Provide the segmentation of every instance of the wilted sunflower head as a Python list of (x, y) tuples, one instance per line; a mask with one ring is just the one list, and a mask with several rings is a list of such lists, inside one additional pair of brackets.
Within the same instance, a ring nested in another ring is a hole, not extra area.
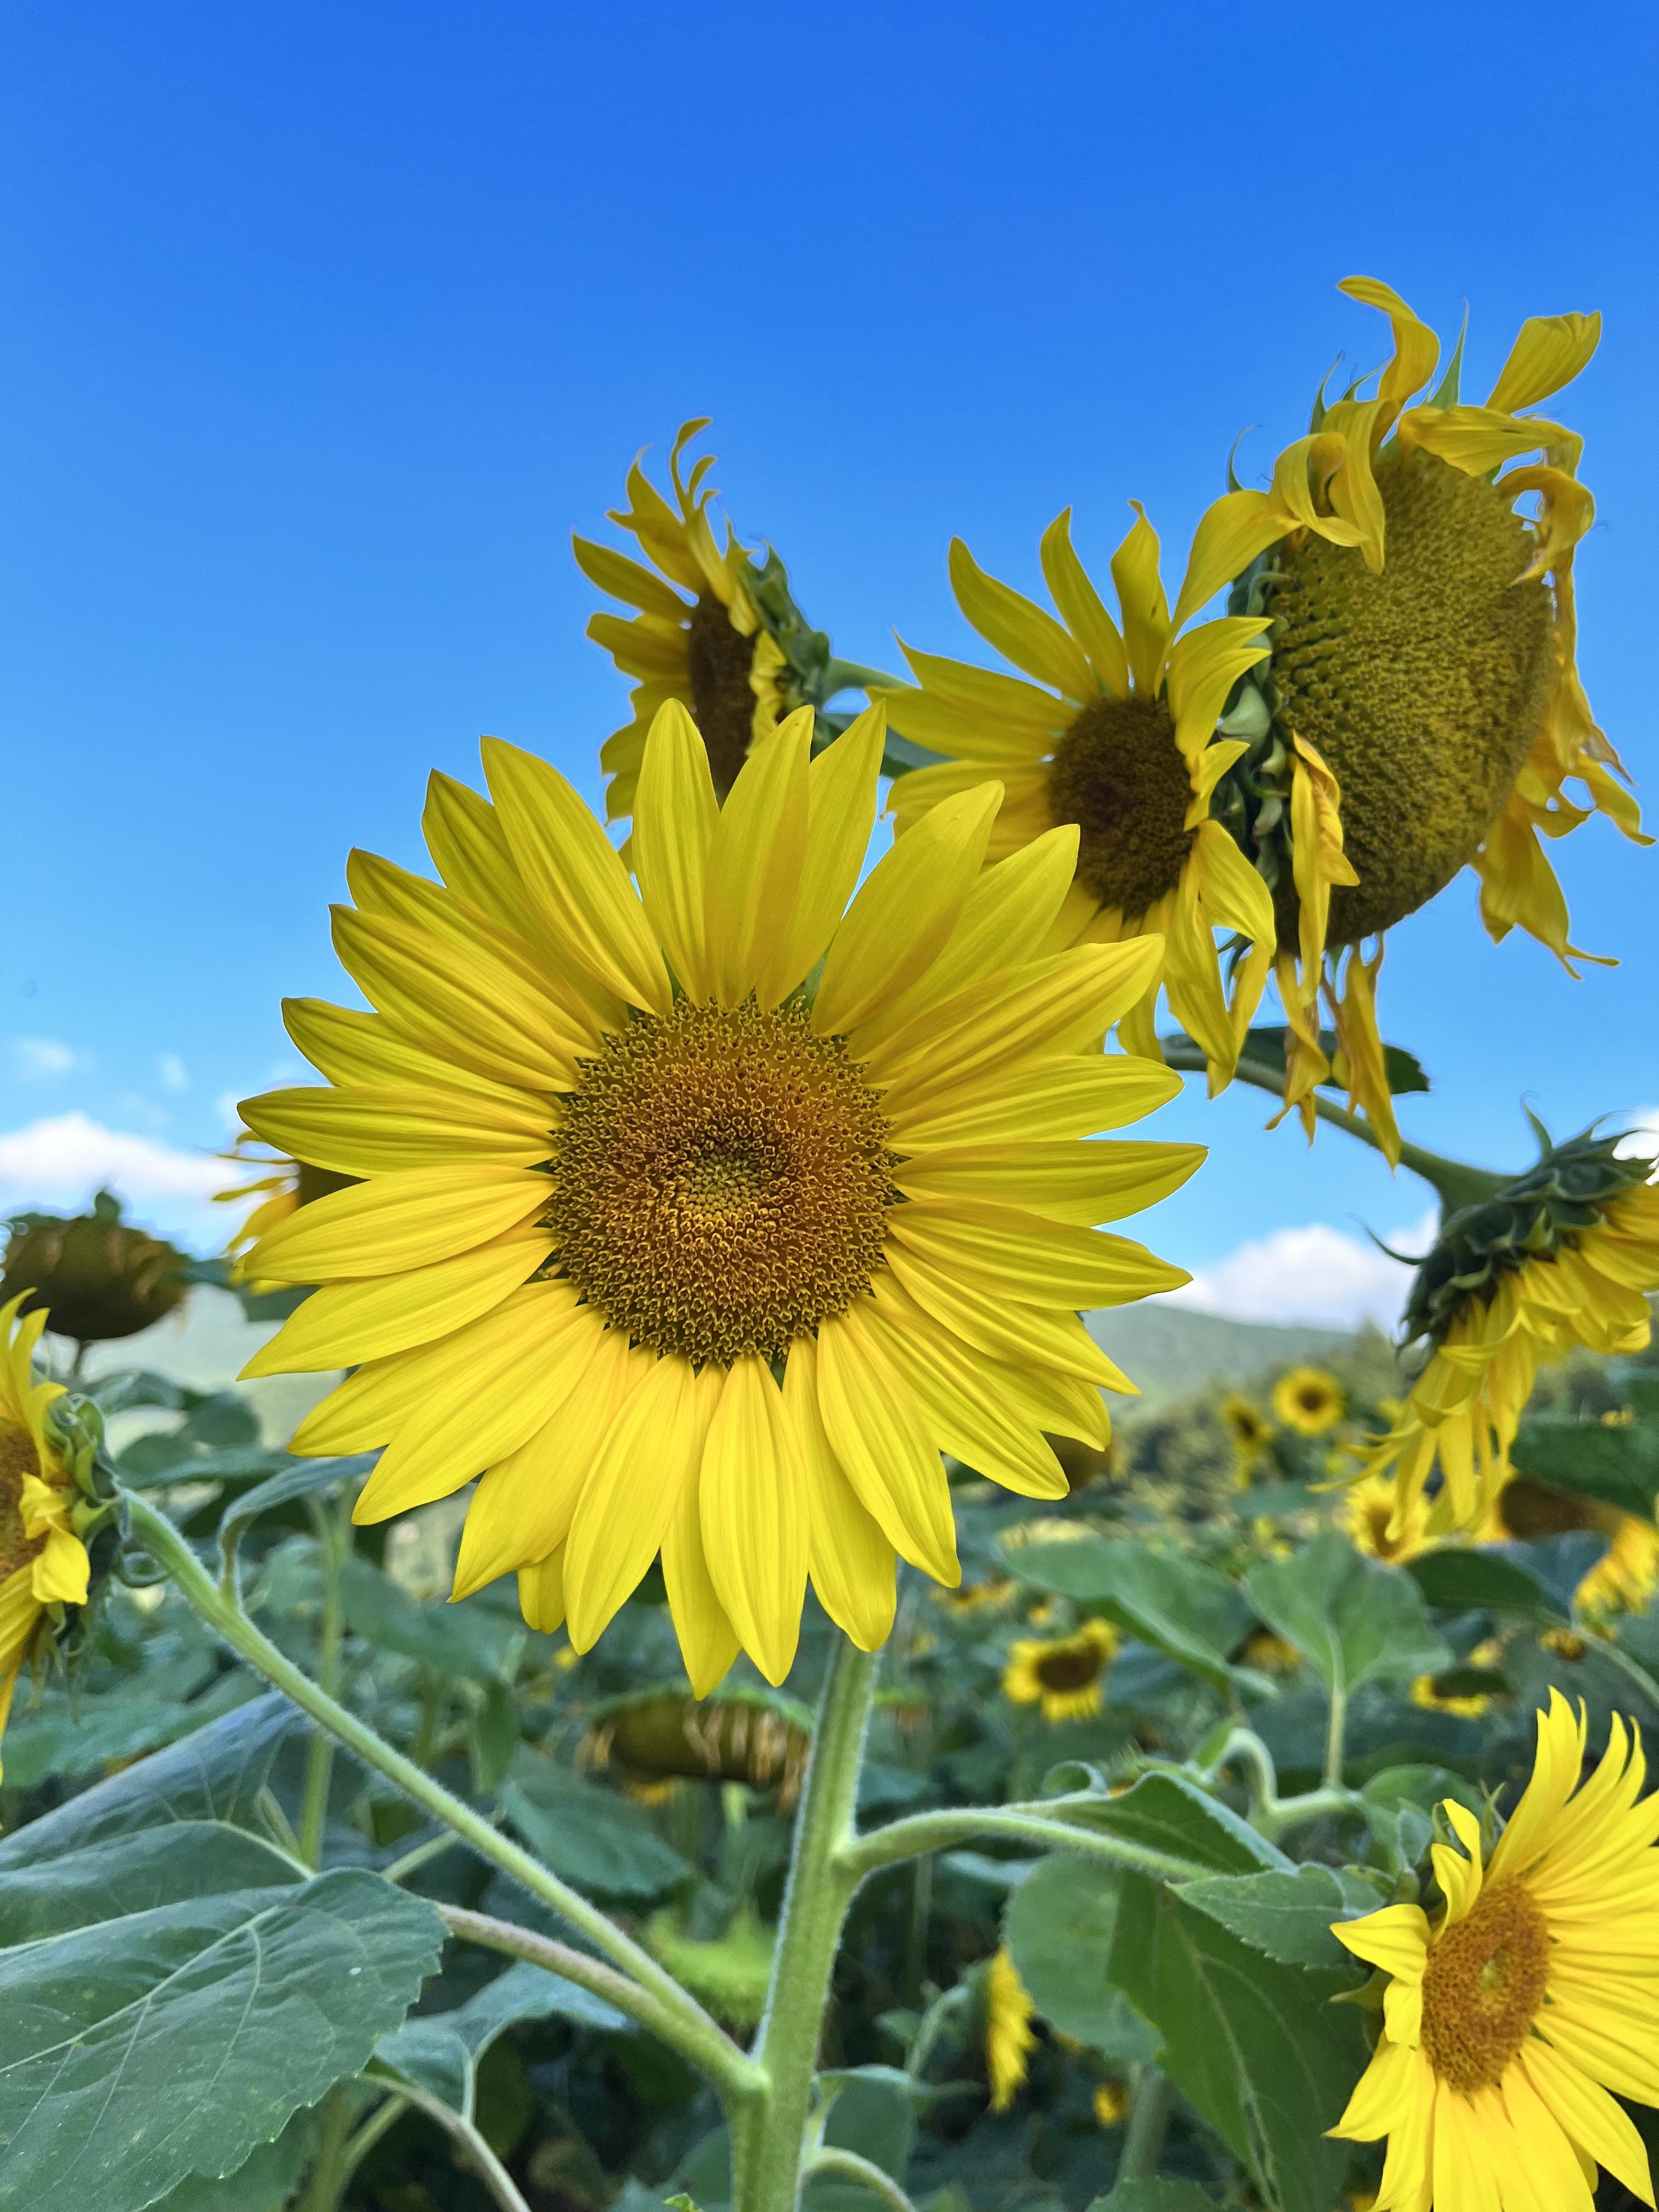
[(16, 1300), (19, 1313), (44, 1312), (52, 1331), (84, 1344), (119, 1339), (137, 1334), (173, 1311), (189, 1294), (188, 1258), (167, 1242), (123, 1220), (119, 1200), (100, 1190), (89, 1214), (65, 1218), (35, 1212), (17, 1216), (9, 1223), (10, 1237), (0, 1264), (0, 1300)]
[(1011, 1644), (1003, 1680), (1003, 1692), (1012, 1703), (1039, 1705), (1044, 1719), (1050, 1722), (1090, 1717), (1101, 1710), (1106, 1673), (1119, 1641), (1117, 1632), (1108, 1622), (1093, 1618), (1073, 1635), (1048, 1639), (1018, 1639)]
[(1651, 1330), (1646, 1292), (1659, 1287), (1659, 1194), (1650, 1158), (1620, 1157), (1621, 1138), (1587, 1132), (1558, 1146), (1538, 1123), (1541, 1157), (1521, 1176), (1494, 1182), (1490, 1196), (1450, 1212), (1414, 1279), (1402, 1322), (1402, 1338), (1426, 1344), (1425, 1364), (1386, 1435), (1365, 1455), (1368, 1472), (1396, 1478), (1395, 1534), (1407, 1525), (1437, 1468), (1440, 1488), (1431, 1498), (1425, 1528), (1431, 1536), (1478, 1526), (1511, 1475), (1509, 1451), (1540, 1364), (1579, 1345), (1601, 1354), (1631, 1353), (1647, 1345)]
[(1300, 1365), (1290, 1370), (1279, 1379), (1272, 1396), (1274, 1415), (1284, 1425), (1305, 1437), (1325, 1434), (1340, 1420), (1346, 1408), (1346, 1396), (1337, 1378), (1324, 1370)]
[(1157, 957), (1146, 944), (1045, 949), (1073, 872), (1068, 834), (984, 868), (996, 785), (947, 801), (864, 874), (884, 748), (878, 708), (815, 757), (811, 710), (798, 710), (751, 751), (722, 808), (700, 733), (673, 700), (652, 725), (635, 811), (635, 878), (578, 793), (544, 761), (486, 739), (490, 799), (434, 778), (426, 830), (441, 883), (354, 854), (335, 942), (374, 1012), (290, 1002), (289, 1033), (330, 1082), (248, 1102), (246, 1125), (284, 1153), (362, 1180), (295, 1212), (264, 1235), (246, 1263), (258, 1279), (317, 1285), (246, 1372), (355, 1370), (295, 1431), (298, 1453), (384, 1448), (356, 1515), (379, 1521), (480, 1481), (461, 1536), (456, 1595), (516, 1570), (526, 1619), (589, 1649), (658, 1559), (692, 1687), (706, 1695), (744, 1647), (775, 1684), (793, 1662), (808, 1575), (830, 1616), (866, 1650), (891, 1631), (896, 1553), (949, 1585), (960, 1577), (945, 1452), (1021, 1496), (1061, 1499), (1068, 1484), (1044, 1434), (1107, 1441), (1103, 1386), (1126, 1386), (1079, 1316), (1186, 1279), (1127, 1239), (1097, 1230), (1179, 1186), (1203, 1157), (1199, 1148), (1091, 1140), (1179, 1087), (1170, 1073), (1098, 1047)]
[(682, 455), (710, 418), (683, 424), (670, 454), (671, 502), (650, 483), (636, 458), (626, 479), (629, 505), (608, 518), (635, 538), (649, 566), (578, 535), (572, 540), (578, 564), (599, 590), (639, 611), (629, 617), (602, 611), (591, 617), (587, 632), (634, 683), (630, 721), (607, 738), (601, 750), (610, 819), (632, 813), (647, 736), (655, 713), (670, 699), (687, 708), (703, 736), (717, 796), (725, 799), (753, 744), (763, 740), (786, 714), (805, 704), (817, 709), (821, 740), (840, 734), (852, 716), (829, 711), (831, 700), (878, 673), (834, 657), (827, 635), (811, 629), (793, 601), (785, 566), (769, 548), (763, 562), (738, 541), (728, 522), (716, 536), (711, 455), (701, 456), (684, 476)]
[(1475, 1537), (1480, 1542), (1534, 1541), (1568, 1533), (1586, 1532), (1605, 1538), (1608, 1548), (1579, 1583), (1573, 1599), (1577, 1611), (1594, 1616), (1644, 1609), (1659, 1583), (1659, 1528), (1650, 1518), (1642, 1518), (1589, 1495), (1565, 1491), (1515, 1474), (1500, 1489)]
[[(1312, 1129), (1310, 1090), (1333, 1071), (1318, 1037), (1322, 991), (1334, 1022), (1346, 1081), (1391, 1152), (1397, 1146), (1372, 1001), (1382, 933), (1429, 901), (1467, 864), (1481, 876), (1483, 918), (1494, 938), (1518, 924), (1571, 962), (1565, 905), (1542, 846), (1600, 810), (1634, 837), (1640, 823), (1615, 752), (1592, 720), (1576, 669), (1572, 556), (1595, 512), (1576, 471), (1583, 441), (1571, 430), (1529, 411), (1581, 372), (1599, 341), (1600, 316), (1575, 313), (1528, 320), (1483, 405), (1461, 401), (1462, 337), (1431, 393), (1440, 342), (1386, 284), (1354, 277), (1340, 289), (1390, 317), (1395, 352), (1367, 398), (1363, 378), (1332, 404), (1317, 397), (1309, 434), (1280, 454), (1267, 491), (1233, 488), (1200, 520), (1176, 615), (1182, 620), (1229, 585), (1231, 611), (1268, 617), (1271, 654), (1244, 678), (1227, 724), (1260, 732), (1217, 793), (1216, 805), (1273, 887), (1278, 919), (1277, 979), (1296, 1037), (1285, 1093)], [(1581, 785), (1582, 805), (1564, 796), (1568, 781)]]

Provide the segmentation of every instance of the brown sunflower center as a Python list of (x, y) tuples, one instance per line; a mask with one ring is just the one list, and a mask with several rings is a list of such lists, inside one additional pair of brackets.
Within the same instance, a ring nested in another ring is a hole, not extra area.
[[(1372, 574), (1359, 552), (1312, 536), (1278, 549), (1272, 675), (1282, 720), (1322, 754), (1340, 784), (1345, 848), (1359, 883), (1332, 891), (1328, 939), (1340, 945), (1388, 928), (1435, 896), (1470, 859), (1505, 803), (1547, 708), (1553, 678), (1553, 599), (1544, 581), (1518, 582), (1534, 550), (1531, 533), (1498, 489), (1425, 453), (1388, 452), (1376, 471), (1386, 518), (1385, 566)], [(1294, 905), (1281, 910), (1281, 934), (1293, 938)]]
[(1498, 1502), (1498, 1514), (1508, 1535), (1523, 1540), (1544, 1539), (1567, 1533), (1603, 1528), (1610, 1516), (1596, 1501), (1537, 1484), (1523, 1477), (1515, 1477), (1504, 1487)]
[(1101, 700), (1083, 709), (1055, 748), (1048, 780), (1049, 807), (1055, 823), (1075, 823), (1080, 832), (1078, 878), (1109, 908), (1140, 915), (1178, 883), (1194, 834), (1183, 825), (1193, 796), (1188, 764), (1175, 745), (1174, 722), (1163, 702)]
[(46, 1537), (29, 1540), (25, 1533), (21, 1510), (24, 1478), (40, 1474), (39, 1456), (29, 1431), (14, 1424), (0, 1425), (0, 1583), (33, 1561), (45, 1547)]
[(1088, 1688), (1099, 1680), (1104, 1670), (1104, 1655), (1091, 1644), (1079, 1647), (1060, 1646), (1042, 1653), (1035, 1662), (1035, 1672), (1044, 1690), (1066, 1693)]
[(728, 610), (714, 593), (705, 591), (697, 599), (690, 618), (688, 647), (693, 716), (704, 741), (717, 793), (724, 800), (745, 760), (751, 734), (756, 700), (750, 683), (757, 638), (742, 635), (732, 625)]
[(1406, 1539), (1403, 1534), (1396, 1535), (1389, 1534), (1394, 1506), (1390, 1499), (1367, 1504), (1364, 1510), (1364, 1524), (1370, 1547), (1374, 1556), (1385, 1563), (1390, 1563), (1406, 1549)]
[(641, 1017), (585, 1066), (554, 1143), (548, 1222), (571, 1282), (635, 1343), (691, 1359), (729, 1364), (745, 1352), (781, 1358), (792, 1340), (846, 1310), (882, 1264), (885, 1209), (895, 1198), (881, 1105), (840, 1041), (813, 1036), (802, 1008), (725, 1010), (681, 1000), (667, 1018)]
[(1519, 1883), (1500, 1882), (1486, 1888), (1470, 1914), (1437, 1936), (1430, 1950), (1423, 1988), (1422, 2043), (1437, 2076), (1466, 2094), (1497, 2083), (1529, 2034), (1544, 1998), (1548, 1975), (1550, 1944), (1547, 1922), (1540, 1907)]

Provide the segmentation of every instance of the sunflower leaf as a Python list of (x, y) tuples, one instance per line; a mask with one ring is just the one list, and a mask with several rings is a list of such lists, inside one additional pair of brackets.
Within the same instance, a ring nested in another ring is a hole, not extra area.
[(1089, 1537), (1062, 1543), (1035, 1544), (1010, 1554), (1009, 1565), (1024, 1581), (1102, 1613), (1121, 1628), (1223, 1688), (1235, 1676), (1227, 1657), (1250, 1626), (1250, 1608), (1226, 1577), (1200, 1564), (1131, 1540), (1108, 1540)]
[(1510, 1455), (1520, 1473), (1553, 1488), (1588, 1497), (1645, 1520), (1652, 1518), (1656, 1493), (1659, 1493), (1659, 1422), (1637, 1421), (1626, 1425), (1610, 1425), (1543, 1415), (1522, 1421)]
[(1114, 1869), (1082, 1857), (1058, 1854), (1042, 1862), (1011, 1896), (1004, 1917), (1004, 1936), (1020, 1977), (1038, 2011), (1053, 2027), (1123, 2063), (1142, 2063), (1155, 2056), (1157, 2037), (1122, 1993), (1105, 1978), (1118, 1913), (1119, 1884)]
[(1268, 1870), (1243, 1876), (1209, 1876), (1175, 1885), (1176, 1893), (1195, 1909), (1215, 1920), (1256, 1951), (1287, 1965), (1327, 1968), (1363, 1978), (1331, 1930), (1333, 1923), (1373, 1912), (1389, 1901), (1389, 1886), (1357, 1869), (1307, 1864), (1290, 1873)]
[(279, 2134), (293, 2112), (362, 2069), (379, 2039), (396, 2027), (440, 1960), (444, 1929), (429, 1905), (365, 1870), (343, 1868), (305, 1881), (199, 1893), (131, 1911), (112, 1875), (102, 1919), (55, 1937), (0, 1951), (0, 2149), (9, 2188), (35, 2212), (136, 2212), (191, 2174), (222, 2178)]
[(1349, 2157), (1345, 2147), (1324, 2140), (1324, 2131), (1335, 2124), (1366, 2060), (1361, 2023), (1352, 2008), (1329, 2006), (1350, 1978), (1281, 1963), (1262, 1955), (1206, 1914), (1141, 1876), (1126, 1875), (1111, 1957), (1111, 1979), (1158, 2028), (1164, 2064), (1184, 2095), (1244, 2163), (1273, 2212), (1326, 2212), (1338, 2198)]
[(1282, 1560), (1263, 1562), (1244, 1581), (1245, 1595), (1261, 1620), (1302, 1652), (1329, 1689), (1346, 1694), (1367, 1680), (1437, 1673), (1450, 1664), (1451, 1654), (1426, 1619), (1422, 1592), (1414, 1579), (1400, 1571), (1365, 1559), (1341, 1535), (1328, 1531)]

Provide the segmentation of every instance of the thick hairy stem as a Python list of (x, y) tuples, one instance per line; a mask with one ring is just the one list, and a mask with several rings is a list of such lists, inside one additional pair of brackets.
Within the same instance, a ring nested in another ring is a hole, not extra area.
[(802, 2182), (819, 2174), (836, 2175), (858, 2184), (885, 2204), (890, 2212), (914, 2212), (914, 2208), (902, 2190), (881, 2167), (854, 2152), (829, 2146), (813, 2154), (802, 2167)]
[[(1401, 1139), (1399, 1162), (1431, 1184), (1447, 1213), (1484, 1200), (1510, 1179), (1508, 1176), (1449, 1158)], [(1382, 1142), (1363, 1117), (1315, 1091), (1310, 1096), (1316, 1115), (1381, 1152)], [(1254, 1061), (1246, 1054), (1236, 1065), (1234, 1079), (1266, 1091), (1283, 1103), (1284, 1073)], [(1190, 1041), (1160, 1038), (1167, 1064), (1180, 1072), (1203, 1073), (1208, 1064), (1201, 1050)]]
[(805, 1790), (797, 1818), (793, 1856), (766, 2008), (755, 2052), (767, 2078), (765, 2097), (732, 2130), (737, 2212), (794, 2212), (801, 2180), (804, 2142), (831, 1974), (847, 1910), (860, 1877), (848, 1863), (860, 1773), (878, 1661), (840, 1637), (823, 1694)]
[(368, 1766), (386, 1778), (587, 1938), (660, 2006), (659, 2033), (709, 2080), (728, 2104), (753, 2096), (758, 2085), (757, 2070), (697, 2002), (645, 1951), (591, 1903), (338, 1704), (294, 1664), (224, 1595), (169, 1520), (139, 1496), (123, 1492), (133, 1535), (169, 1577), (185, 1600), (231, 1649)]
[(957, 1846), (981, 1836), (1003, 1837), (1049, 1851), (1062, 1850), (1091, 1857), (1163, 1881), (1174, 1881), (1198, 1878), (1211, 1869), (1060, 1818), (1056, 1801), (1033, 1807), (966, 1808), (920, 1814), (887, 1825), (868, 1835), (849, 1840), (840, 1855), (840, 1865), (860, 1880), (883, 1868)]
[(1115, 2183), (1116, 2186), (1134, 2179), (1152, 2179), (1157, 2173), (1175, 2094), (1169, 2077), (1155, 2066), (1147, 2064), (1140, 2069)]
[[(337, 1694), (344, 1633), (341, 1572), (344, 1554), (349, 1545), (349, 1522), (342, 1523), (349, 1504), (343, 1501), (332, 1510), (320, 1500), (312, 1499), (313, 1516), (320, 1556), (322, 1599), (318, 1667), (319, 1687), (331, 1697)], [(308, 1746), (298, 1833), (301, 1855), (312, 1867), (320, 1866), (333, 1760), (334, 1738), (325, 1728), (314, 1730)]]

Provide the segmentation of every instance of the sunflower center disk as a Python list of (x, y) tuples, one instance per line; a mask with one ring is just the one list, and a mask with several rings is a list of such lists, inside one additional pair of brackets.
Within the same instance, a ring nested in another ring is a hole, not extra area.
[(711, 592), (704, 592), (696, 601), (689, 625), (688, 655), (693, 714), (707, 750), (716, 791), (722, 796), (730, 790), (745, 759), (752, 730), (755, 700), (750, 680), (757, 641), (733, 629), (726, 607)]
[(839, 1041), (813, 1036), (804, 1010), (720, 1009), (681, 1000), (665, 1019), (643, 1015), (586, 1066), (554, 1143), (550, 1201), (544, 1215), (572, 1284), (635, 1343), (690, 1360), (729, 1364), (748, 1352), (778, 1360), (793, 1340), (846, 1310), (881, 1266), (885, 1209), (896, 1199), (880, 1103)]
[(1050, 1692), (1068, 1692), (1090, 1688), (1103, 1673), (1103, 1659), (1098, 1650), (1091, 1647), (1086, 1650), (1060, 1650), (1048, 1651), (1037, 1659), (1035, 1670), (1042, 1686)]
[[(1384, 458), (1376, 475), (1386, 515), (1386, 565), (1374, 575), (1358, 551), (1315, 538), (1279, 549), (1271, 672), (1284, 724), (1319, 749), (1340, 782), (1346, 852), (1360, 880), (1331, 895), (1328, 941), (1346, 945), (1389, 927), (1434, 896), (1471, 858), (1504, 804), (1547, 708), (1553, 678), (1553, 599), (1543, 580), (1517, 583), (1534, 551), (1529, 531), (1494, 487), (1420, 453)], [(1286, 942), (1294, 941), (1294, 908), (1280, 918)]]
[(1501, 1882), (1486, 1890), (1468, 1916), (1442, 1933), (1430, 1952), (1423, 1990), (1422, 2043), (1437, 2075), (1454, 2088), (1467, 2093), (1496, 2084), (1527, 2039), (1543, 2002), (1549, 1971), (1548, 1926), (1541, 1909), (1519, 1884)]
[(1138, 916), (1177, 884), (1194, 834), (1183, 824), (1193, 795), (1188, 764), (1175, 745), (1174, 723), (1162, 702), (1102, 700), (1083, 709), (1056, 747), (1049, 775), (1049, 805), (1055, 823), (1075, 823), (1080, 832), (1078, 877), (1107, 907)]
[(0, 1425), (0, 1583), (33, 1561), (45, 1547), (46, 1539), (27, 1540), (20, 1511), (25, 1476), (40, 1474), (39, 1457), (28, 1431), (14, 1425)]

